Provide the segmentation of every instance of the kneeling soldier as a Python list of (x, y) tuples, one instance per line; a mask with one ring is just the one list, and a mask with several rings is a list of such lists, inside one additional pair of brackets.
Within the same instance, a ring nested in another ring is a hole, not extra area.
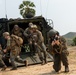
[(54, 63), (53, 68), (54, 68), (56, 72), (60, 72), (59, 71), (61, 68), (61, 60), (62, 62), (65, 67), (65, 72), (69, 72), (69, 69), (68, 64), (69, 66), (67, 56), (68, 53), (66, 43), (66, 39), (65, 41), (64, 37), (58, 35), (60, 34), (56, 31), (52, 29), (52, 31), (51, 29), (48, 33), (48, 37), (49, 41), (48, 39), (49, 46), (49, 49), (50, 51), (53, 55), (54, 59)]

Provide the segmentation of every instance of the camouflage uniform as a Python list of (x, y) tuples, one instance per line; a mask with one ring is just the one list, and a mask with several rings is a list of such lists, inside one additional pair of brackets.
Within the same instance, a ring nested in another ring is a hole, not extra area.
[(29, 38), (31, 34), (31, 26), (33, 26), (33, 23), (29, 23), (29, 27), (24, 30), (24, 35), (28, 40), (28, 36)]
[(24, 36), (26, 37), (27, 41), (28, 45), (29, 44), (31, 55), (35, 54), (34, 53), (34, 47), (32, 46), (31, 39), (32, 35), (31, 28), (29, 27), (27, 28), (26, 28), (24, 32)]
[(56, 45), (52, 46), (52, 41), (50, 37), (48, 43), (49, 41), (49, 49), (52, 54), (54, 58), (54, 63), (53, 68), (54, 68), (56, 72), (60, 72), (59, 71), (61, 68), (61, 60), (62, 62), (65, 67), (65, 72), (69, 72), (69, 69), (68, 64), (69, 66), (67, 56), (69, 54), (67, 50), (66, 41), (64, 37), (59, 36), (59, 40), (60, 44), (58, 45)]
[[(11, 33), (12, 34), (16, 35), (24, 39), (24, 35), (23, 34), (24, 30), (17, 25), (15, 25)], [(15, 29), (17, 26), (18, 29), (17, 30)]]
[[(34, 43), (36, 51), (37, 50), (39, 57), (42, 62), (42, 65), (44, 61), (46, 63), (47, 62), (46, 57), (46, 47), (44, 43), (44, 39), (41, 32), (37, 29), (35, 31), (34, 30), (32, 35), (33, 37), (32, 36)], [(33, 27), (35, 26), (35, 24), (32, 28), (35, 28), (37, 27)], [(43, 51), (43, 56), (42, 54)]]
[(3, 66), (2, 71), (6, 69), (7, 66), (5, 64), (2, 58), (3, 58), (3, 54), (1, 44), (0, 47), (0, 64)]
[(28, 37), (26, 38), (30, 37), (31, 33), (31, 29), (29, 27), (25, 29), (24, 33), (25, 37)]
[[(10, 60), (12, 65), (12, 69), (11, 70), (17, 69), (17, 64), (16, 66), (15, 61), (22, 63), (23, 63), (27, 66), (26, 64), (26, 60), (22, 60), (19, 55), (21, 51), (21, 46), (20, 48), (21, 45), (19, 41), (17, 35), (15, 38), (15, 35), (11, 35), (11, 37), (9, 34), (9, 38), (7, 40), (7, 50), (10, 51)], [(5, 34), (5, 36), (6, 36), (6, 35)]]

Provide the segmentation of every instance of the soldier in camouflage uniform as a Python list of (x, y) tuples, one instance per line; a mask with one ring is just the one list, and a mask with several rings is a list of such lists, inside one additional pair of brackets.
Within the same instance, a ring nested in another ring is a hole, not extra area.
[(49, 47), (49, 49), (52, 54), (54, 58), (54, 63), (53, 67), (56, 72), (60, 72), (59, 71), (61, 68), (61, 60), (62, 62), (65, 67), (65, 72), (69, 72), (69, 69), (68, 64), (69, 66), (67, 56), (69, 54), (67, 50), (66, 41), (64, 38), (65, 37), (59, 36), (59, 33), (53, 29), (48, 32), (48, 37), (49, 41), (48, 39)]
[(5, 64), (3, 60), (3, 53), (2, 48), (0, 43), (0, 64), (4, 67), (0, 70), (2, 71), (6, 70), (7, 66)]
[(28, 25), (29, 25), (29, 27), (25, 29), (24, 34), (24, 35), (26, 38), (30, 48), (30, 53), (31, 51), (30, 55), (34, 55), (34, 49), (31, 42), (32, 33), (31, 26), (33, 26), (33, 23), (30, 22)]
[(18, 39), (19, 39), (19, 37), (15, 35), (11, 35), (11, 37), (8, 32), (4, 32), (3, 35), (7, 41), (7, 48), (6, 48), (8, 52), (10, 49), (10, 60), (12, 65), (12, 69), (10, 70), (16, 70), (17, 68), (17, 64), (16, 66), (15, 61), (22, 63), (24, 63), (27, 67), (27, 61), (26, 60), (22, 60), (19, 55), (21, 50), (21, 46), (20, 48), (21, 45)]
[(24, 35), (23, 34), (24, 30), (17, 25), (14, 25), (14, 29), (13, 27), (11, 34), (13, 34), (18, 36), (22, 38), (23, 39), (24, 39)]
[[(32, 44), (34, 41), (35, 50), (37, 50), (39, 57), (42, 62), (42, 64), (43, 64), (47, 63), (46, 56), (46, 47), (44, 43), (44, 39), (41, 32), (38, 30), (36, 25), (34, 25), (30, 28), (32, 28)], [(42, 54), (43, 52), (43, 56)]]
[(29, 39), (28, 38), (31, 34), (31, 26), (33, 26), (33, 23), (30, 22), (28, 25), (29, 25), (29, 27), (25, 29), (24, 34), (26, 38), (27, 36), (28, 41)]

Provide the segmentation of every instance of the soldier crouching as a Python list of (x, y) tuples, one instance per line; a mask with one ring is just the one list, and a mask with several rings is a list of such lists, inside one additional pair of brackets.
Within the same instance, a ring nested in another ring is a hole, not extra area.
[(49, 44), (49, 48), (50, 50), (53, 54), (54, 59), (54, 63), (53, 67), (56, 72), (60, 72), (58, 71), (61, 70), (61, 60), (62, 62), (65, 67), (65, 72), (69, 72), (69, 69), (68, 64), (69, 66), (67, 56), (69, 54), (67, 50), (66, 41), (64, 38), (64, 37), (59, 36), (59, 33), (56, 31), (52, 29), (53, 30), (50, 30), (48, 34), (49, 42), (48, 40)]
[(27, 67), (27, 61), (20, 58), (19, 53), (20, 55), (21, 49), (21, 44), (19, 40), (19, 37), (15, 35), (11, 35), (10, 37), (10, 34), (8, 32), (4, 32), (3, 35), (7, 41), (7, 50), (9, 51), (10, 49), (10, 60), (12, 65), (12, 69), (10, 70), (16, 70), (17, 68), (17, 64), (16, 66), (15, 61), (22, 63), (24, 63)]

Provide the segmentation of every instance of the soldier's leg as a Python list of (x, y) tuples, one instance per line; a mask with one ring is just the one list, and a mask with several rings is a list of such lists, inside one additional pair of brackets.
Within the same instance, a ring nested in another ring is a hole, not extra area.
[(1, 62), (2, 66), (6, 66), (3, 60), (2, 59), (1, 55), (0, 57), (0, 64)]
[(23, 60), (22, 57), (21, 59), (19, 55), (15, 57), (17, 58), (15, 59), (17, 62), (25, 64), (25, 66), (28, 66), (28, 64), (27, 60)]
[(54, 63), (53, 67), (56, 72), (60, 72), (59, 71), (61, 68), (61, 55), (59, 54), (55, 54), (54, 57)]
[(35, 45), (35, 48), (37, 51), (39, 58), (42, 62), (41, 64), (44, 64), (44, 59), (42, 54), (40, 48), (37, 48), (39, 47)]
[(21, 57), (20, 59), (20, 56), (18, 55), (15, 60), (20, 63), (24, 63), (24, 61)]
[(47, 62), (46, 58), (47, 56), (46, 47), (44, 43), (41, 44), (42, 51), (44, 55), (44, 60), (46, 64)]
[(33, 43), (33, 54), (34, 56), (36, 52), (35, 48), (35, 45)]
[(68, 61), (66, 53), (62, 52), (61, 57), (62, 62), (65, 67), (65, 72), (69, 72), (69, 67), (68, 68), (68, 64), (69, 66)]
[(31, 41), (29, 42), (30, 52), (31, 54), (29, 55), (33, 55), (33, 46)]
[(1, 70), (2, 71), (6, 70), (7, 67), (2, 59), (2, 55), (0, 55), (0, 64), (3, 66)]
[(17, 65), (15, 64), (15, 60), (16, 56), (11, 53), (10, 54), (10, 59), (12, 67), (11, 71), (12, 70), (16, 70), (17, 69)]

